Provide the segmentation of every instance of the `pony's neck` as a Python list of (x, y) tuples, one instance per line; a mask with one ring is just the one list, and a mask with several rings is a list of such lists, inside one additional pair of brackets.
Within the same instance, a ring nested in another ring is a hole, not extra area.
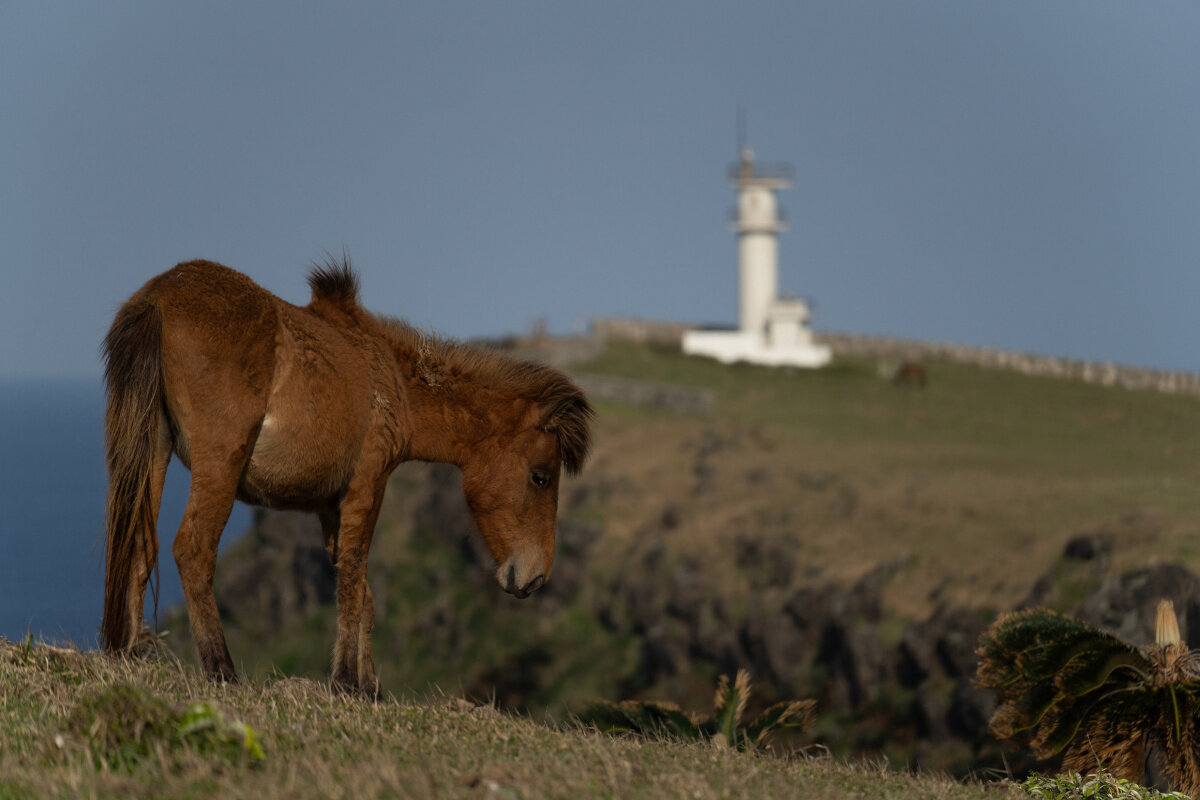
[(453, 387), (432, 387), (418, 380), (409, 381), (406, 390), (409, 428), (407, 455), (409, 459), (451, 464), (462, 467), (475, 444), (495, 431), (488, 418), (492, 416), (484, 406), (483, 395), (460, 383)]
[(404, 386), (405, 418), (403, 422), (406, 458), (452, 464), (462, 467), (477, 443), (508, 425), (518, 426), (529, 403), (504, 392), (496, 378), (496, 356), (480, 352), (454, 342), (447, 342), (425, 334), (402, 322), (392, 320), (391, 329), (398, 373)]

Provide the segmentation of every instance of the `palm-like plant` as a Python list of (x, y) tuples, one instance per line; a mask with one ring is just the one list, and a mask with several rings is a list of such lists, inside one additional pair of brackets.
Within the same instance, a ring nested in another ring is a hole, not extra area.
[(996, 690), (998, 707), (989, 724), (994, 734), (1029, 746), (1040, 759), (1062, 752), (1064, 771), (1090, 772), (1099, 769), (1138, 783), (1145, 775), (1149, 745), (1153, 742), (1162, 749), (1162, 770), (1174, 788), (1200, 797), (1200, 659), (1182, 642), (1172, 604), (1164, 599), (1158, 606), (1155, 644), (1141, 648), (1087, 623), (1040, 608), (1001, 616), (980, 639), (977, 679), (982, 686)]
[(720, 677), (714, 699), (713, 713), (709, 717), (699, 718), (688, 714), (672, 703), (647, 701), (599, 702), (588, 706), (577, 718), (580, 723), (607, 733), (622, 733), (678, 739), (685, 741), (710, 741), (716, 744), (744, 750), (761, 746), (771, 734), (784, 729), (803, 729), (811, 725), (815, 715), (815, 700), (781, 702), (766, 709), (752, 720), (743, 722), (746, 705), (751, 691), (749, 672), (739, 670), (732, 685), (725, 674)]

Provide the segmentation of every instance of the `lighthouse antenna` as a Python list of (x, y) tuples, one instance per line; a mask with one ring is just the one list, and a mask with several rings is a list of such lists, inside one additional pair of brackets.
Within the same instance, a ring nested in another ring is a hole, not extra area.
[(746, 148), (747, 134), (747, 130), (746, 111), (744, 105), (739, 104), (737, 108), (736, 127), (736, 144), (738, 157), (741, 158)]

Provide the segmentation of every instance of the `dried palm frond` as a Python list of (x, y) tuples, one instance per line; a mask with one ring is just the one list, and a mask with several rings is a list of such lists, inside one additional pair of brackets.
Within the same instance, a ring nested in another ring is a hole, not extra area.
[(726, 675), (720, 675), (713, 703), (714, 713), (711, 721), (714, 728), (713, 736), (715, 741), (734, 746), (738, 744), (738, 729), (750, 694), (750, 678), (747, 670), (738, 670), (732, 687)]
[(576, 717), (579, 723), (596, 729), (604, 733), (618, 734), (622, 733), (694, 741), (701, 736), (697, 721), (684, 712), (675, 704), (663, 702), (627, 701), (619, 703), (600, 701), (590, 705)]
[(1162, 600), (1157, 611), (1156, 644), (1141, 648), (1087, 623), (1042, 608), (1001, 616), (980, 639), (977, 679), (980, 685), (996, 690), (998, 707), (989, 724), (994, 734), (1028, 746), (1041, 759), (1062, 751), (1066, 770), (1093, 771), (1098, 768), (1125, 779), (1139, 781), (1144, 777), (1149, 742), (1161, 743), (1164, 754), (1163, 770), (1174, 787), (1191, 794), (1200, 793), (1200, 768), (1197, 732), (1200, 720), (1200, 663), (1182, 642), (1171, 602)]
[(744, 670), (739, 670), (733, 682), (721, 675), (715, 692), (712, 716), (701, 719), (687, 714), (671, 703), (646, 701), (604, 702), (593, 703), (575, 717), (578, 723), (596, 728), (602, 732), (664, 737), (688, 741), (708, 741), (722, 747), (749, 749), (763, 745), (772, 734), (785, 729), (804, 729), (810, 726), (815, 718), (815, 700), (782, 702), (769, 707), (748, 723), (742, 723), (751, 690), (750, 675)]
[(771, 706), (762, 712), (750, 723), (744, 727), (745, 737), (750, 744), (760, 747), (775, 732), (786, 729), (805, 730), (812, 725), (816, 717), (816, 701), (809, 699), (797, 701), (784, 701)]

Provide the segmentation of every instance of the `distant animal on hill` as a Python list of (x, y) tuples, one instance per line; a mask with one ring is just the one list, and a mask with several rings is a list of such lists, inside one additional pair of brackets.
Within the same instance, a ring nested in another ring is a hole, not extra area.
[(150, 280), (121, 307), (104, 342), (107, 390), (105, 426), (108, 471), (105, 601), (100, 637), (109, 652), (132, 652), (141, 633), (145, 590), (157, 562), (156, 522), (166, 470), (173, 452), (191, 471), (190, 494), (173, 550), (187, 604), (192, 634), (205, 673), (213, 679), (236, 679), (212, 589), (219, 538), (236, 497), (256, 505), (316, 512), (337, 577), (338, 626), (332, 668), (334, 686), (371, 695), (378, 691), (370, 643), (375, 608), (366, 577), (368, 551), (388, 476), (404, 460), (447, 462), (461, 468), (463, 490), (480, 532), (498, 566), (494, 575), (505, 591), (524, 598), (548, 580), (555, 555), (555, 525), (560, 472), (578, 473), (588, 452), (591, 409), (583, 392), (560, 371), (434, 338), (400, 321), (372, 314), (358, 304), (358, 280), (345, 258), (314, 269), (309, 277), (313, 300), (303, 308), (286, 303), (231, 268), (207, 261), (186, 262)]
[(915, 362), (904, 362), (897, 369), (892, 378), (892, 383), (897, 386), (918, 386), (922, 388), (926, 386), (927, 378), (926, 371), (923, 365)]

